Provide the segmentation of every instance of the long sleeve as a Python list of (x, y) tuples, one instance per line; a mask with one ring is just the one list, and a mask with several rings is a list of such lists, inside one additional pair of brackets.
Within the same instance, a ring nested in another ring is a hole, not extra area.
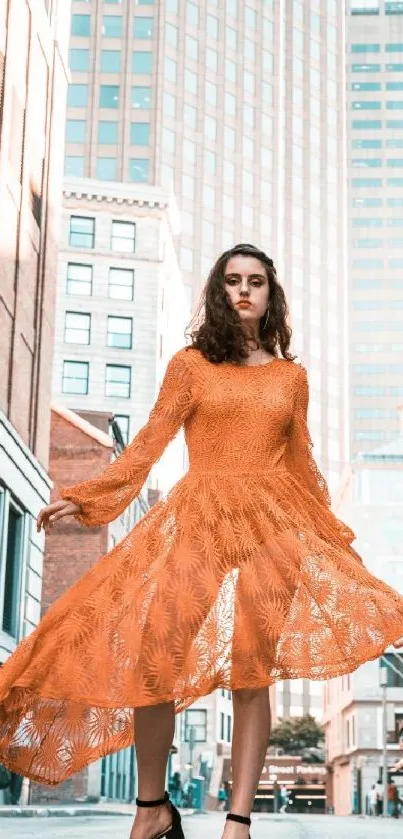
[[(294, 410), (290, 428), (286, 454), (287, 465), (291, 472), (299, 477), (304, 485), (320, 504), (330, 511), (331, 501), (328, 486), (316, 463), (312, 453), (313, 446), (307, 423), (307, 419), (309, 399), (309, 389), (307, 375), (305, 368), (300, 366), (296, 377)], [(351, 529), (333, 515), (335, 526), (345, 542), (349, 544), (355, 539), (355, 535)]]
[(149, 416), (148, 420), (121, 455), (96, 478), (62, 489), (60, 494), (63, 499), (73, 501), (81, 506), (81, 512), (75, 516), (83, 524), (90, 527), (109, 523), (119, 516), (139, 493), (152, 467), (161, 456), (169, 442), (173, 439), (192, 409), (193, 401), (190, 371), (184, 359), (185, 350), (180, 350), (169, 362), (157, 400)]

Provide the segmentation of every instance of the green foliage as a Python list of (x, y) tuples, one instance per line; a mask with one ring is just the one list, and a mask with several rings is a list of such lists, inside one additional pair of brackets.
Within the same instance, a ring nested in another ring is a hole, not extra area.
[(304, 760), (310, 762), (318, 762), (322, 757), (322, 749), (320, 748), (324, 741), (324, 730), (311, 715), (308, 714), (301, 717), (285, 718), (280, 718), (279, 722), (273, 729), (270, 738), (270, 745), (274, 746), (282, 750), (285, 754), (302, 756)]

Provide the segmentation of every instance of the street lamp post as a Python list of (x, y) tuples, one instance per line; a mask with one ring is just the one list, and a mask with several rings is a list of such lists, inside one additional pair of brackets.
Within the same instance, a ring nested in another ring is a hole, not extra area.
[(382, 759), (383, 801), (383, 817), (387, 819), (388, 813), (388, 770), (387, 747), (387, 677), (387, 667), (380, 667), (380, 685), (382, 689), (383, 727), (382, 750)]

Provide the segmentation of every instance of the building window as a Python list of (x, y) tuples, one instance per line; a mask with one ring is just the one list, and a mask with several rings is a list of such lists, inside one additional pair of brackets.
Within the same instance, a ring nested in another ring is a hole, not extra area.
[(89, 362), (64, 361), (63, 368), (63, 373), (62, 392), (68, 394), (73, 394), (84, 395), (88, 394), (89, 372)]
[(78, 72), (87, 72), (89, 68), (89, 49), (82, 49), (72, 48), (69, 52), (69, 66), (71, 71)]
[(121, 50), (102, 50), (101, 53), (101, 67), (100, 65), (101, 72), (110, 73), (120, 73), (121, 69)]
[(351, 10), (351, 15), (379, 15), (379, 4), (380, 0), (356, 0), (352, 3)]
[(98, 143), (102, 145), (116, 145), (118, 141), (118, 122), (114, 121), (100, 121), (98, 124)]
[(150, 142), (150, 123), (141, 123), (131, 122), (130, 141), (131, 145), (149, 146)]
[(109, 273), (109, 297), (113, 299), (126, 300), (133, 300), (134, 292), (134, 272), (132, 269), (114, 268), (110, 268)]
[(151, 88), (142, 86), (132, 86), (132, 92), (131, 103), (133, 108), (140, 109), (151, 109)]
[(394, 15), (403, 14), (403, 2), (398, 2), (390, 0), (385, 0), (385, 14), (390, 15)]
[(122, 16), (114, 15), (104, 15), (103, 18), (102, 34), (106, 37), (113, 38), (119, 38), (122, 36), (123, 26), (123, 21)]
[(403, 64), (401, 63), (389, 63), (385, 65), (385, 67), (386, 71), (391, 72), (403, 72)]
[(353, 141), (352, 145), (353, 149), (378, 149), (382, 148), (382, 140), (374, 139), (358, 139)]
[(146, 75), (150, 75), (152, 71), (152, 53), (144, 51), (134, 51), (132, 57), (132, 72), (135, 74)]
[(381, 187), (383, 182), (381, 178), (352, 178), (352, 185), (354, 188)]
[(130, 398), (131, 392), (131, 367), (115, 365), (106, 365), (105, 395), (111, 397)]
[(71, 35), (76, 36), (89, 37), (90, 35), (91, 16), (86, 14), (73, 14), (71, 20)]
[(352, 120), (352, 128), (358, 130), (376, 130), (382, 128), (382, 120)]
[[(189, 742), (193, 739), (193, 741), (200, 743), (207, 741), (207, 710), (203, 709), (190, 709), (185, 711), (185, 727), (184, 738), (185, 742)], [(193, 729), (193, 738), (192, 735), (191, 729)]]
[(85, 143), (86, 122), (85, 120), (81, 120), (67, 119), (66, 124), (66, 142), (71, 143)]
[(98, 158), (96, 165), (96, 177), (100, 180), (112, 181), (116, 181), (117, 175), (117, 159), (110, 157)]
[(402, 91), (403, 89), (403, 81), (398, 81), (400, 82), (387, 82), (386, 85), (386, 90), (391, 91)]
[(66, 155), (64, 163), (64, 173), (66, 176), (79, 177), (84, 177), (84, 157), (82, 156)]
[[(360, 100), (358, 101), (352, 101), (352, 110), (381, 110), (381, 101), (372, 101)], [(390, 103), (387, 103), (387, 107)]]
[(380, 53), (380, 44), (359, 43), (361, 44), (352, 44), (351, 49), (351, 53)]
[(227, 715), (227, 742), (231, 743), (232, 731), (232, 720), (231, 716)]
[(104, 108), (117, 109), (119, 106), (119, 101), (120, 89), (118, 85), (100, 85), (99, 107)]
[(353, 158), (351, 162), (354, 168), (382, 168), (382, 160), (375, 158)]
[(132, 349), (132, 329), (133, 323), (132, 318), (119, 317), (115, 316), (108, 316), (107, 337), (107, 346), (122, 349)]
[(68, 263), (67, 268), (67, 278), (66, 293), (73, 295), (90, 296), (92, 293), (92, 287), (93, 267), (89, 265), (73, 263)]
[(220, 712), (220, 740), (223, 741), (225, 740), (225, 714), (222, 712)]
[(149, 178), (149, 159), (131, 159), (129, 162), (129, 177), (130, 181), (143, 183), (148, 182)]
[(90, 342), (91, 315), (77, 312), (70, 312), (65, 313), (65, 330), (64, 339), (65, 343), (80, 344), (88, 345)]
[(403, 108), (403, 100), (393, 100), (395, 101), (390, 101), (386, 102), (386, 109), (389, 110), (402, 110)]
[(130, 427), (130, 417), (126, 415), (114, 414), (114, 419), (118, 424), (124, 441), (127, 445), (129, 441)]
[(351, 90), (370, 91), (381, 91), (381, 82), (353, 82), (351, 86)]
[(403, 52), (403, 43), (393, 43), (389, 44), (385, 44), (385, 51), (390, 53), (399, 52)]
[(111, 246), (113, 251), (121, 251), (127, 253), (134, 253), (135, 249), (135, 243), (136, 225), (132, 222), (128, 222), (112, 221), (112, 229)]
[(88, 98), (88, 85), (84, 84), (70, 84), (68, 88), (67, 105), (70, 107), (79, 108), (83, 108), (87, 106)]
[[(24, 561), (25, 524), (24, 519), (24, 511), (12, 500), (8, 491), (0, 487), (0, 565), (4, 567), (4, 580), (0, 608), (2, 615), (2, 629), (18, 642), (19, 636), (22, 596), (22, 576)], [(38, 603), (38, 614), (40, 609)]]
[(95, 242), (95, 219), (93, 218), (77, 216), (71, 216), (70, 221), (70, 233), (69, 242), (70, 246), (89, 249), (94, 248)]
[(353, 63), (351, 66), (351, 70), (354, 72), (381, 72), (381, 65), (373, 63), (368, 64), (364, 63)]
[(134, 20), (133, 34), (134, 38), (143, 39), (151, 39), (153, 35), (153, 25), (154, 19), (151, 17), (135, 17)]

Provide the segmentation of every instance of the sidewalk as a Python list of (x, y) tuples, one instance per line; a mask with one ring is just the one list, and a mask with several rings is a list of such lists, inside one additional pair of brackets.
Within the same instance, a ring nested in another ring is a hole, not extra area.
[[(123, 803), (105, 802), (94, 804), (88, 804), (84, 802), (71, 805), (67, 804), (55, 805), (32, 805), (28, 806), (0, 805), (0, 818), (15, 817), (45, 817), (88, 816), (129, 816), (134, 817), (136, 810), (136, 805)], [(188, 816), (193, 815), (197, 812), (192, 809), (181, 809), (180, 811), (182, 816)]]

